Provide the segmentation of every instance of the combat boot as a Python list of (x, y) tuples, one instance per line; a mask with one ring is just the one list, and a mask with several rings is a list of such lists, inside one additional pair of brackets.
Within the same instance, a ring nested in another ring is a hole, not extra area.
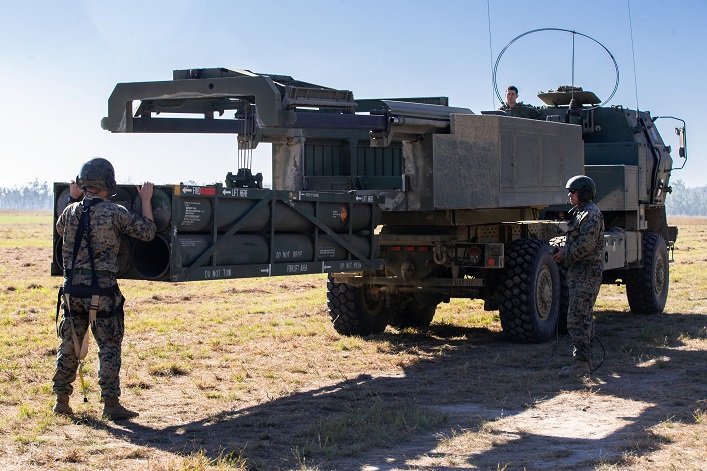
[(129, 419), (134, 418), (139, 416), (139, 413), (130, 410), (121, 405), (118, 397), (112, 398), (104, 398), (104, 404), (103, 417), (116, 421), (116, 420)]
[(69, 395), (65, 394), (56, 394), (56, 403), (52, 410), (54, 414), (70, 416), (73, 415), (73, 411), (69, 404)]
[(589, 376), (591, 373), (591, 364), (589, 361), (579, 360), (575, 360), (573, 365), (566, 366), (561, 369), (558, 376), (562, 377), (577, 376), (575, 377)]

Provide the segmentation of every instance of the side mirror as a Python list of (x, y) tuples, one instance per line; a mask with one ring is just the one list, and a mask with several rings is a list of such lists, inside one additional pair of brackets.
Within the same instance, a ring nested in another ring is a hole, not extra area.
[(678, 152), (679, 157), (686, 159), (686, 129), (684, 125), (683, 127), (675, 128), (676, 133), (679, 139), (679, 144), (680, 146)]
[[(687, 161), (687, 154), (686, 131), (686, 124), (684, 120), (673, 116), (657, 116), (651, 119), (654, 123), (657, 119), (666, 118), (671, 119), (682, 122), (682, 127), (676, 127), (675, 132), (678, 137), (679, 141), (679, 146), (678, 153), (679, 157), (683, 159), (682, 165), (679, 167), (674, 167), (670, 170), (678, 170), (684, 168)], [(670, 152), (668, 146), (666, 146), (666, 150)]]

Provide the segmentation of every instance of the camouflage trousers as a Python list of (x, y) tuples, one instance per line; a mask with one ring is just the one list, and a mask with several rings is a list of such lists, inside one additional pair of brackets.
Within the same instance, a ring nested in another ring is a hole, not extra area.
[(572, 341), (574, 349), (574, 356), (576, 360), (592, 362), (593, 340), (595, 333), (595, 325), (593, 315), (593, 308), (601, 286), (601, 278), (597, 279), (596, 278), (572, 277), (568, 275), (569, 301), (569, 306), (567, 316), (567, 329)]
[[(100, 310), (95, 325), (91, 326), (91, 331), (98, 347), (98, 379), (102, 398), (112, 398), (119, 397), (121, 393), (119, 376), (121, 365), (121, 351), (124, 332), (124, 312), (122, 306), (124, 299), (119, 292), (112, 296), (101, 296), (99, 302)], [(70, 301), (71, 305), (71, 315), (67, 314), (65, 302), (62, 306), (63, 314), (58, 328), (61, 341), (57, 354), (55, 372), (53, 378), (53, 393), (58, 394), (64, 394), (71, 395), (73, 391), (73, 383), (76, 379), (79, 363), (74, 344), (72, 332), (72, 320), (79, 343), (82, 341), (89, 326), (88, 310), (90, 303), (90, 299), (71, 297)], [(96, 347), (89, 345), (89, 350)]]

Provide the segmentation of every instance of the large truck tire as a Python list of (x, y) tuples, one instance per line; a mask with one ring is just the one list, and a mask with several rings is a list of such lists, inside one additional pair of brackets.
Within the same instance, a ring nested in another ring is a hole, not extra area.
[(406, 300), (401, 300), (400, 296), (396, 296), (396, 306), (391, 311), (391, 317), (390, 324), (395, 327), (400, 328), (412, 327), (413, 328), (426, 327), (430, 325), (436, 312), (436, 305), (429, 305), (418, 302), (416, 299), (412, 298), (403, 303)]
[(662, 236), (654, 232), (646, 232), (643, 237), (643, 267), (629, 270), (626, 282), (626, 289), (628, 301), (631, 312), (645, 314), (659, 314), (663, 312), (667, 300), (669, 284), (669, 264), (667, 248)]
[(385, 299), (371, 299), (367, 294), (366, 286), (357, 287), (344, 283), (335, 283), (330, 274), (327, 282), (327, 303), (331, 319), (335, 330), (342, 335), (366, 335), (383, 332), (389, 321), (390, 314), (386, 307)]
[(504, 333), (514, 340), (528, 343), (547, 341), (557, 329), (560, 307), (560, 295), (561, 287), (558, 267), (551, 255), (551, 249), (545, 241), (538, 239), (522, 239), (512, 242), (506, 251), (505, 265), (501, 275), (498, 295), (500, 319)]

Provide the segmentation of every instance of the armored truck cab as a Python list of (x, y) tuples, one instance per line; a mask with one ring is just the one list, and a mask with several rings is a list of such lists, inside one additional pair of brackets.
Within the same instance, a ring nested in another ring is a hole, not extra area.
[[(667, 300), (669, 283), (669, 267), (668, 250), (672, 250), (677, 237), (677, 227), (667, 225), (665, 201), (671, 190), (669, 183), (673, 165), (670, 146), (665, 144), (655, 124), (660, 117), (652, 117), (650, 112), (630, 110), (621, 106), (597, 107), (599, 100), (593, 93), (584, 91), (578, 87), (558, 87), (558, 91), (538, 95), (547, 105), (540, 112), (546, 120), (563, 120), (573, 122), (582, 128), (585, 158), (585, 173), (595, 181), (597, 188), (596, 203), (604, 215), (606, 228), (603, 282), (625, 284), (631, 311), (641, 313), (662, 313)], [(683, 126), (675, 129), (680, 141), (679, 156), (686, 159), (684, 121)], [(543, 217), (557, 217), (562, 211), (550, 206), (544, 213)], [(572, 98), (578, 106), (574, 111), (570, 109)]]

